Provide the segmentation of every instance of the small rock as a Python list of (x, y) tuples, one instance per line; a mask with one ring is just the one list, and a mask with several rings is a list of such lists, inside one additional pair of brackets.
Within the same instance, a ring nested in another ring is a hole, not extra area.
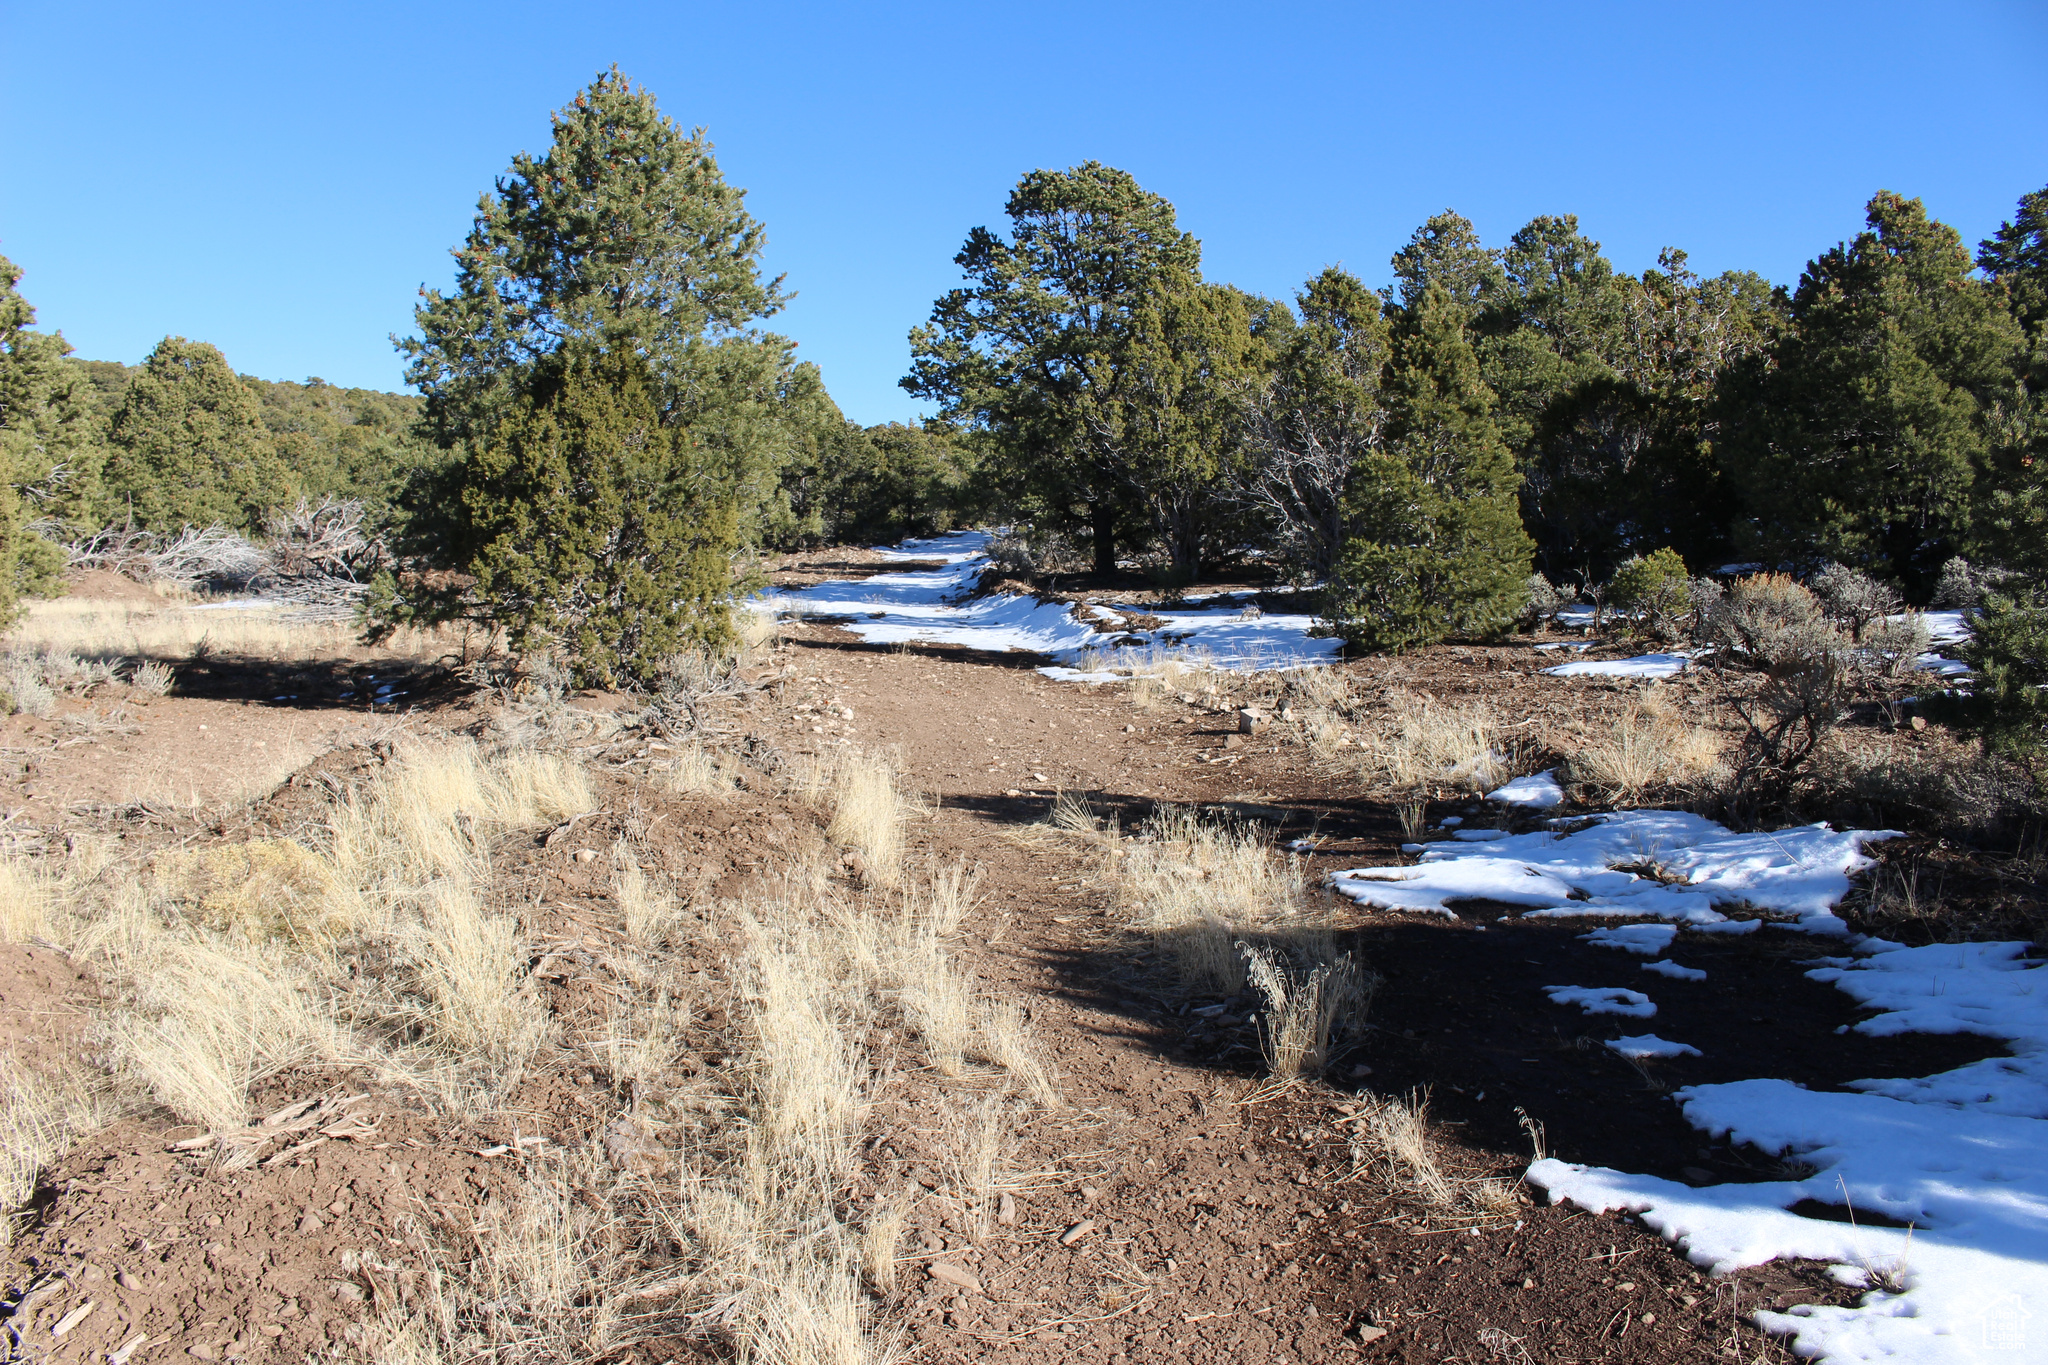
[(1080, 1191), (1085, 1202), (1092, 1204), (1096, 1202), (1103, 1196), (1099, 1188), (1091, 1186), (1083, 1186)]
[(1368, 1344), (1388, 1335), (1388, 1329), (1362, 1323), (1353, 1328), (1353, 1337), (1361, 1344)]
[(261, 1334), (271, 1338), (280, 1337), (283, 1333), (283, 1327), (274, 1323), (259, 1324), (258, 1330)]
[(125, 1270), (116, 1272), (115, 1279), (117, 1286), (125, 1290), (134, 1291), (140, 1287), (139, 1281)]
[(1696, 1166), (1686, 1166), (1681, 1169), (1681, 1174), (1689, 1181), (1695, 1184), (1703, 1184), (1712, 1183), (1715, 1179), (1713, 1173)]
[(1003, 1226), (1012, 1225), (1016, 1222), (1017, 1212), (1015, 1200), (1010, 1193), (1005, 1192), (1000, 1197), (997, 1208), (996, 1221)]
[(1927, 727), (1928, 722), (1924, 716), (1914, 715), (1908, 722), (1911, 729), (1917, 732), (1924, 731)]
[(309, 1209), (302, 1217), (297, 1226), (298, 1233), (302, 1235), (308, 1235), (319, 1232), (324, 1226), (321, 1219)]
[(1236, 714), (1239, 733), (1245, 735), (1255, 735), (1261, 733), (1269, 721), (1266, 713), (1256, 707), (1241, 708)]
[(1136, 733), (1137, 727), (1133, 724), (1126, 724), (1123, 728), (1123, 733)]
[(1233, 750), (1243, 747), (1244, 739), (1241, 734), (1231, 734), (1224, 737), (1224, 748)]
[(966, 1292), (976, 1294), (982, 1293), (980, 1282), (974, 1275), (962, 1267), (944, 1262), (932, 1262), (927, 1269), (928, 1276), (939, 1282), (954, 1286)]
[(1097, 1225), (1091, 1220), (1084, 1220), (1071, 1225), (1059, 1238), (1059, 1243), (1063, 1246), (1071, 1246), (1095, 1230)]
[(598, 856), (596, 850), (587, 848), (577, 850), (574, 856), (578, 863), (587, 864), (595, 861)]
[(187, 1354), (192, 1357), (204, 1361), (213, 1361), (218, 1359), (218, 1352), (211, 1345), (201, 1342), (187, 1348)]
[(1652, 1312), (1643, 1315), (1640, 1321), (1646, 1326), (1654, 1325), (1656, 1321), (1656, 1314)]
[(351, 1282), (337, 1281), (332, 1284), (332, 1293), (335, 1298), (344, 1302), (361, 1303), (367, 1298), (366, 1293), (361, 1287)]
[(1622, 1281), (1615, 1287), (1622, 1292), (1628, 1292), (1633, 1291), (1636, 1287), (1636, 1283), (1629, 1281)]

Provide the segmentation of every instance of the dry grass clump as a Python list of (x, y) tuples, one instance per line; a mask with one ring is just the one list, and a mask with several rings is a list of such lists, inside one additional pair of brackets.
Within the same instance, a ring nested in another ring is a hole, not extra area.
[(645, 953), (679, 943), (687, 910), (673, 893), (653, 882), (641, 868), (631, 846), (622, 841), (612, 849), (615, 871), (613, 895), (621, 913), (626, 934), (633, 945)]
[(96, 1131), (114, 1116), (108, 1095), (82, 1075), (48, 1079), (8, 1061), (0, 1087), (0, 1249), (10, 1245), (14, 1228), (13, 1212), (26, 1206), (34, 1194), (37, 1176), (43, 1167), (64, 1155), (79, 1136)]
[(1400, 788), (1429, 787), (1484, 794), (1513, 777), (1498, 714), (1483, 702), (1443, 703), (1398, 690), (1388, 696), (1390, 715), (1364, 743), (1368, 767), (1387, 783)]
[(190, 918), (209, 929), (257, 941), (292, 940), (311, 950), (323, 950), (362, 919), (353, 889), (344, 885), (330, 862), (302, 845), (288, 839), (260, 839), (241, 844), (221, 845), (169, 856), (159, 864), (157, 877), (164, 894), (184, 904)]
[(680, 795), (722, 796), (732, 792), (732, 781), (722, 770), (715, 758), (698, 744), (688, 743), (656, 769), (658, 783), (667, 790)]
[[(358, 632), (351, 621), (309, 623), (290, 620), (290, 609), (281, 604), (201, 606), (186, 595), (164, 591), (155, 603), (70, 596), (27, 602), (24, 618), (10, 633), (10, 642), (29, 649), (66, 652), (99, 661), (186, 658), (199, 651), (274, 659), (311, 660), (349, 654), (358, 647)], [(446, 630), (425, 631), (403, 627), (378, 648), (385, 653), (414, 657), (441, 653), (454, 641)]]
[(1260, 1022), (1261, 1042), (1270, 1075), (1283, 1081), (1320, 1073), (1328, 1063), (1331, 1043), (1340, 1025), (1352, 1026), (1361, 1020), (1378, 979), (1362, 971), (1349, 953), (1302, 968), (1294, 965), (1276, 948), (1241, 944), (1251, 983), (1266, 1003)]
[(27, 859), (0, 855), (0, 942), (13, 943), (26, 942), (46, 934), (53, 890), (50, 880), (42, 870)]
[(1298, 863), (1276, 857), (1263, 839), (1250, 827), (1232, 823), (1204, 824), (1191, 809), (1162, 806), (1144, 825), (1122, 861), (1121, 899), (1133, 927), (1151, 936), (1176, 962), (1183, 983), (1188, 989), (1228, 995), (1245, 989), (1246, 957), (1237, 949), (1239, 939), (1281, 933), (1298, 935), (1312, 927), (1305, 913), (1305, 881)]
[(465, 1059), (482, 1059), (499, 1075), (515, 1075), (548, 1037), (551, 1025), (544, 1005), (526, 984), (527, 949), (513, 918), (481, 905), (472, 887), (446, 882), (436, 885), (406, 937), (417, 964), (417, 982), (424, 997), (421, 1019), (443, 1050)]
[(901, 881), (904, 823), (916, 806), (902, 788), (900, 771), (887, 756), (848, 748), (821, 755), (799, 766), (795, 775), (795, 788), (804, 798), (823, 805), (830, 813), (827, 835), (835, 843), (861, 857), (865, 878), (875, 886), (894, 887)]
[(1679, 715), (1654, 687), (1630, 702), (1621, 717), (1595, 727), (1591, 735), (1577, 740), (1566, 765), (1568, 778), (1588, 803), (1637, 804), (1649, 796), (1668, 794), (1692, 800), (1727, 781), (1723, 736)]
[(1364, 1097), (1364, 1107), (1349, 1120), (1356, 1125), (1351, 1147), (1354, 1174), (1376, 1171), (1389, 1184), (1431, 1208), (1445, 1212), (1474, 1212), (1497, 1215), (1513, 1211), (1518, 1202), (1513, 1186), (1503, 1179), (1463, 1177), (1446, 1172), (1436, 1155), (1429, 1124), (1427, 1092), (1417, 1092), (1405, 1097)]

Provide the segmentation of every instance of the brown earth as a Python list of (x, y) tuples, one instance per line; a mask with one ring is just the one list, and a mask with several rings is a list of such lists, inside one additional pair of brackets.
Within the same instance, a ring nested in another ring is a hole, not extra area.
[[(1681, 1122), (1671, 1088), (1768, 1073), (1827, 1088), (1861, 1076), (1922, 1074), (1984, 1055), (1981, 1041), (1834, 1034), (1858, 1015), (1846, 997), (1801, 975), (1813, 942), (1781, 931), (1682, 942), (1706, 982), (1659, 981), (1658, 999), (1682, 1035), (1722, 1039), (1706, 1056), (1633, 1067), (1597, 1044), (1597, 1023), (1543, 998), (1540, 985), (1633, 978), (1637, 959), (1579, 941), (1592, 925), (1411, 917), (1340, 907), (1349, 944), (1383, 980), (1362, 1040), (1331, 1067), (1338, 1083), (1264, 1086), (1246, 1001), (1188, 999), (1121, 921), (1102, 854), (1043, 826), (1055, 791), (1079, 792), (1130, 828), (1159, 803), (1188, 803), (1260, 820), (1281, 837), (1316, 833), (1312, 872), (1399, 860), (1395, 814), (1275, 735), (1233, 745), (1227, 713), (1202, 704), (1139, 709), (1127, 692), (1047, 682), (1026, 657), (866, 645), (829, 624), (803, 623), (757, 687), (710, 716), (719, 743), (756, 755), (761, 775), (727, 798), (675, 797), (643, 781), (649, 753), (627, 741), (587, 752), (602, 809), (551, 844), (515, 835), (495, 851), (499, 894), (523, 908), (549, 1007), (572, 1031), (600, 1027), (623, 970), (601, 852), (630, 832), (701, 909), (706, 931), (670, 965), (697, 985), (682, 1068), (715, 1087), (729, 1052), (730, 963), (712, 910), (823, 837), (819, 815), (779, 794), (773, 758), (843, 743), (894, 750), (929, 804), (911, 830), (912, 858), (963, 857), (982, 868), (985, 897), (965, 925), (963, 962), (993, 993), (1022, 1003), (1063, 1098), (1019, 1129), (1015, 1219), (979, 1235), (935, 1197), (911, 1209), (900, 1285), (879, 1306), (931, 1361), (1680, 1361), (1790, 1357), (1746, 1322), (1752, 1308), (1854, 1298), (1816, 1266), (1783, 1263), (1712, 1281), (1633, 1220), (1519, 1200), (1488, 1215), (1439, 1213), (1407, 1196), (1356, 1141), (1358, 1093), (1426, 1093), (1451, 1172), (1514, 1178), (1529, 1157), (1525, 1113), (1556, 1156), (1693, 1180), (1776, 1177), (1769, 1157), (1716, 1144)], [(228, 1171), (172, 1147), (193, 1132), (138, 1104), (47, 1169), (5, 1255), (4, 1326), (20, 1358), (98, 1362), (141, 1333), (130, 1360), (281, 1360), (352, 1354), (365, 1317), (412, 1294), (423, 1270), (421, 1228), (443, 1248), (480, 1236), (540, 1154), (602, 1144), (630, 1103), (588, 1059), (564, 1054), (487, 1120), (458, 1124), (360, 1074), (298, 1070), (267, 1081), (257, 1109), (348, 1100), (252, 1169)], [(489, 727), (499, 703), (425, 666), (366, 659), (311, 668), (212, 659), (182, 673), (177, 694), (146, 703), (118, 687), (0, 727), (15, 841), (61, 857), (67, 836), (112, 829), (145, 850), (303, 830), (382, 765), (395, 738)], [(975, 1087), (925, 1071), (907, 1040), (869, 1039), (886, 1063), (850, 1205), (940, 1184), (947, 1111), (973, 1102)], [(103, 989), (51, 947), (0, 947), (0, 1050), (27, 1072), (95, 1064)], [(1349, 665), (1381, 686), (1484, 692), (1527, 715), (1564, 706), (1590, 719), (1626, 703), (1624, 687), (1533, 677), (1527, 648), (1454, 649)], [(705, 1354), (701, 1340), (638, 1339), (617, 1358), (651, 1362)], [(879, 565), (870, 551), (830, 551), (804, 561), (812, 580)], [(363, 699), (371, 673), (413, 695), (391, 707)], [(967, 1270), (979, 1292), (933, 1277), (936, 1265)], [(136, 775), (162, 772), (166, 794), (137, 795)], [(94, 1307), (59, 1340), (51, 1330), (89, 1301)], [(241, 806), (222, 794), (280, 783)]]

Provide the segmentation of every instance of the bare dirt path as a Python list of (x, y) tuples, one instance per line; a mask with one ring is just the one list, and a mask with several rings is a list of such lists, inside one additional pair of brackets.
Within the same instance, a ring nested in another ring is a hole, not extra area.
[[(1056, 790), (1083, 793), (1130, 828), (1160, 801), (1257, 818), (1282, 836), (1318, 831), (1317, 869), (1397, 859), (1394, 816), (1310, 770), (1303, 750), (1267, 737), (1239, 746), (1233, 716), (1197, 704), (1138, 709), (1127, 692), (1046, 681), (1022, 658), (982, 659), (955, 650), (877, 648), (817, 625), (800, 627), (784, 704), (801, 709), (786, 744), (853, 742), (894, 750), (937, 806), (915, 835), (923, 850), (966, 855), (984, 866), (986, 899), (968, 934), (970, 966), (994, 991), (1025, 1000), (1068, 1105), (1027, 1128), (1016, 1162), (1051, 1174), (994, 1240), (912, 1223), (914, 1246), (1001, 1267), (974, 1296), (919, 1282), (892, 1303), (932, 1359), (1209, 1360), (1695, 1360), (1739, 1346), (1745, 1360), (1782, 1349), (1740, 1322), (1756, 1306), (1843, 1299), (1821, 1267), (1778, 1264), (1715, 1283), (1633, 1222), (1520, 1202), (1494, 1215), (1429, 1208), (1354, 1140), (1352, 1090), (1429, 1094), (1443, 1165), (1459, 1179), (1515, 1175), (1529, 1157), (1522, 1113), (1546, 1127), (1549, 1154), (1690, 1178), (1767, 1178), (1771, 1162), (1708, 1142), (1684, 1125), (1668, 1095), (1673, 1085), (1754, 1075), (1763, 1067), (1817, 1085), (1960, 1063), (1984, 1049), (1958, 1040), (1835, 1038), (1856, 1013), (1847, 999), (1800, 974), (1811, 941), (1724, 939), (1708, 990), (1663, 989), (1692, 1033), (1726, 1039), (1713, 1056), (1647, 1072), (1596, 1046), (1579, 1012), (1548, 1004), (1536, 986), (1619, 971), (1618, 955), (1578, 941), (1589, 925), (1508, 926), (1347, 911), (1351, 940), (1384, 981), (1364, 1042), (1332, 1070), (1337, 1081), (1263, 1093), (1248, 1001), (1226, 1001), (1220, 1027), (1191, 1013), (1186, 999), (1121, 922), (1114, 873), (1082, 844), (1038, 831)], [(918, 1163), (885, 1120), (878, 1180)], [(1096, 1226), (1070, 1248), (1059, 1237), (1082, 1222)]]

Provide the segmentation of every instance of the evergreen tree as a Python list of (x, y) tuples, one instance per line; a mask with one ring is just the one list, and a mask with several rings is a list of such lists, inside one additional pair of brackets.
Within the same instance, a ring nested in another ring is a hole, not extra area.
[(1829, 558), (1900, 578), (1921, 592), (1966, 535), (1974, 473), (2000, 442), (1994, 416), (2016, 401), (2020, 330), (1988, 284), (1970, 277), (1971, 261), (1955, 231), (1928, 218), (1920, 201), (1881, 191), (1868, 204), (1869, 230), (1809, 263), (1791, 300), (1791, 327), (1768, 352), (1735, 369), (1726, 392), (1726, 436), (1716, 446), (1740, 484), (1756, 548), (1773, 557)]
[(60, 335), (31, 332), (35, 311), (15, 289), (22, 272), (8, 259), (0, 256), (0, 629), (15, 622), (21, 596), (51, 596), (62, 592), (62, 552), (28, 527), (30, 521), (56, 513), (88, 491), (92, 481), (89, 417), (74, 380), (61, 363), (70, 349)]
[(166, 336), (127, 385), (112, 421), (104, 476), (109, 516), (144, 529), (174, 532), (184, 527), (223, 526), (248, 533), (260, 525), (265, 511), (292, 500), (296, 492), (263, 429), (257, 395), (235, 375), (218, 349), (206, 343)]
[(1353, 472), (1344, 512), (1352, 531), (1339, 559), (1332, 595), (1332, 619), (1347, 640), (1369, 649), (1398, 651), (1434, 643), (1452, 635), (1490, 632), (1508, 624), (1521, 606), (1533, 547), (1519, 523), (1514, 462), (1492, 418), (1493, 396), (1481, 378), (1478, 361), (1464, 334), (1458, 304), (1433, 285), (1403, 319), (1386, 381), (1388, 428), (1385, 448), (1360, 461)]
[(1468, 323), (1499, 298), (1507, 284), (1499, 253), (1484, 246), (1470, 220), (1448, 209), (1428, 219), (1392, 259), (1401, 305), (1412, 310), (1418, 307), (1430, 284), (1440, 286)]
[(1995, 441), (1978, 474), (1971, 553), (1979, 559), (2016, 569), (2048, 584), (2048, 188), (2022, 197), (2017, 214), (1979, 247), (1976, 265), (1990, 278), (2024, 337), (2023, 396), (1994, 414), (2003, 439)]
[[(484, 476), (490, 459), (511, 458), (497, 427), (517, 416), (520, 442), (533, 441), (536, 396), (552, 393), (538, 369), (565, 347), (644, 358), (649, 397), (666, 440), (687, 441), (694, 500), (673, 505), (710, 517), (694, 544), (758, 543), (794, 535), (795, 525), (779, 475), (817, 421), (822, 391), (814, 367), (795, 365), (792, 342), (752, 328), (786, 302), (780, 279), (762, 280), (757, 267), (765, 232), (743, 208), (744, 192), (725, 183), (703, 129), (688, 134), (660, 112), (652, 96), (612, 69), (553, 116), (551, 146), (539, 159), (522, 153), (482, 201), (458, 259), (455, 292), (427, 291), (415, 315), (420, 335), (397, 343), (411, 359), (407, 377), (425, 396), (425, 428), (453, 458), (415, 478), (404, 500), (414, 522), (404, 547), (419, 567), (460, 567), (476, 552), (475, 526), (452, 523), (447, 513), (472, 502), (466, 481)], [(386, 591), (381, 608), (392, 619), (512, 608), (515, 599), (489, 593), (469, 602), (428, 588), (429, 576), (415, 575)], [(602, 648), (597, 634), (550, 626), (542, 633), (573, 648), (598, 650), (587, 668), (636, 675), (649, 650)], [(719, 636), (724, 618), (694, 586), (685, 600), (708, 612), (696, 637)], [(703, 565), (693, 558), (687, 570), (694, 585)], [(539, 628), (521, 627), (521, 639), (541, 639)]]
[(460, 482), (466, 565), (475, 580), (470, 605), (477, 618), (506, 628), (514, 650), (561, 649), (584, 685), (646, 684), (679, 648), (723, 646), (728, 635), (729, 555), (736, 541), (739, 509), (731, 485), (704, 476), (707, 453), (689, 431), (663, 422), (653, 367), (634, 350), (574, 341), (529, 367), (489, 436), (472, 448)]
[(911, 332), (913, 367), (901, 384), (912, 394), (941, 404), (946, 419), (990, 434), (998, 470), (1011, 496), (1037, 498), (1058, 517), (1090, 528), (1096, 572), (1111, 573), (1116, 568), (1116, 544), (1138, 507), (1148, 456), (1138, 415), (1118, 406), (1169, 379), (1156, 364), (1149, 377), (1123, 375), (1138, 351), (1156, 361), (1161, 328), (1194, 314), (1161, 301), (1192, 295), (1199, 283), (1200, 244), (1179, 228), (1170, 202), (1145, 190), (1126, 172), (1093, 161), (1066, 171), (1033, 171), (1022, 178), (1005, 206), (1012, 225), (1007, 240), (984, 227), (975, 228), (955, 260), (970, 282), (938, 299), (928, 324)]

